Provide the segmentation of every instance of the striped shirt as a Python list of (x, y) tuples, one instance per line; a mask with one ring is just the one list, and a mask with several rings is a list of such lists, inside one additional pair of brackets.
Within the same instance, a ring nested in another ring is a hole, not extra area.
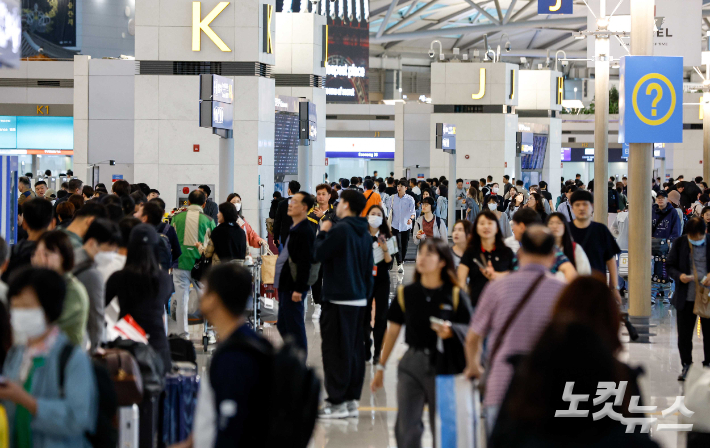
[(488, 376), (484, 404), (488, 406), (501, 404), (513, 375), (513, 368), (506, 360), (511, 355), (529, 353), (539, 337), (551, 320), (553, 308), (565, 284), (550, 274), (545, 266), (533, 264), (521, 267), (520, 271), (511, 273), (503, 279), (489, 282), (481, 294), (474, 314), (471, 321), (470, 330), (482, 337), (489, 337), (487, 345), (491, 351), (495, 345), (501, 329), (509, 317), (518, 306), (524, 295), (540, 274), (545, 273), (545, 277), (535, 290), (527, 303), (510, 326), (492, 364), (487, 360)]

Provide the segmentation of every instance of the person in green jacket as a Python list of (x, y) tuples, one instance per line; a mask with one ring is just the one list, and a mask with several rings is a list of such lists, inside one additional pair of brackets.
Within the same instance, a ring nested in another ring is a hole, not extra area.
[(191, 192), (188, 197), (188, 205), (187, 210), (176, 214), (173, 218), (171, 224), (176, 230), (182, 253), (178, 260), (178, 267), (173, 270), (173, 280), (175, 288), (175, 296), (177, 300), (177, 309), (176, 314), (178, 330), (178, 334), (183, 337), (188, 337), (188, 303), (191, 282), (199, 292), (199, 284), (192, 281), (191, 271), (195, 263), (200, 257), (200, 252), (196, 246), (199, 241), (205, 248), (216, 225), (213, 219), (203, 213), (207, 195), (198, 189)]
[(87, 327), (89, 308), (89, 296), (83, 284), (71, 273), (74, 266), (74, 251), (70, 239), (65, 232), (57, 230), (44, 233), (38, 241), (36, 249), (32, 259), (32, 266), (37, 267), (48, 268), (62, 275), (66, 284), (66, 293), (61, 314), (55, 323), (66, 335), (72, 343), (78, 346), (82, 346)]

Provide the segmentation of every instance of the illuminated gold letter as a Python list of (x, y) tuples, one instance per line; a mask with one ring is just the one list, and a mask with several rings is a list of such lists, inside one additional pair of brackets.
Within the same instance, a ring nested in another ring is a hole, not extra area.
[(557, 104), (562, 104), (563, 99), (564, 87), (564, 81), (563, 77), (558, 77), (557, 82)]
[(511, 91), (510, 98), (511, 100), (514, 99), (515, 89), (515, 69), (511, 70)]
[(229, 5), (229, 2), (221, 2), (202, 20), (200, 20), (201, 14), (201, 3), (196, 1), (197, 2), (193, 2), (193, 22), (192, 51), (201, 51), (201, 31), (203, 31), (218, 47), (222, 52), (229, 52), (231, 51), (226, 45), (214, 32), (209, 26), (212, 21)]
[(480, 99), (485, 95), (486, 75), (486, 69), (481, 67), (480, 71), (480, 75), (479, 92), (476, 94), (472, 94), (472, 99)]
[(266, 44), (265, 48), (266, 48), (265, 52), (268, 54), (272, 54), (273, 50), (271, 34), (271, 26), (273, 14), (273, 5), (266, 5), (266, 11), (265, 11), (267, 15), (266, 20)]
[(555, 4), (555, 5), (549, 7), (549, 11), (553, 12), (557, 11), (561, 8), (561, 4), (562, 0), (557, 0)]

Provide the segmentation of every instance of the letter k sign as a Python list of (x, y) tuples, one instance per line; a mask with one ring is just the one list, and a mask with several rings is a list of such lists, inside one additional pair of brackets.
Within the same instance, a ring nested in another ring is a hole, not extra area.
[(231, 50), (209, 26), (212, 21), (229, 5), (229, 2), (220, 2), (205, 18), (201, 20), (201, 2), (195, 1), (193, 4), (193, 15), (192, 38), (192, 51), (201, 51), (201, 31), (203, 31), (218, 47), (222, 52), (230, 52)]

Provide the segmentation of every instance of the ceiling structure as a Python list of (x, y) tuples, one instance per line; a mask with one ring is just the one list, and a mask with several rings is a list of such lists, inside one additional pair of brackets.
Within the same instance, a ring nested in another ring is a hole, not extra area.
[[(370, 29), (370, 56), (425, 58), (433, 40), (441, 41), (445, 54), (451, 56), (453, 48), (459, 48), (462, 54), (474, 49), (483, 50), (483, 35), (487, 34), (490, 47), (495, 51), (500, 44), (502, 56), (536, 58), (546, 58), (549, 50), (551, 59), (557, 50), (564, 50), (569, 58), (586, 58), (586, 39), (575, 39), (573, 33), (587, 29), (587, 7), (584, 0), (574, 0), (574, 13), (570, 15), (537, 15), (537, 0), (371, 0), (370, 5), (369, 25)], [(710, 27), (709, 10), (703, 10), (703, 36)], [(504, 49), (506, 41), (510, 42), (511, 51), (507, 54)], [(703, 8), (710, 7), (710, 0), (703, 0)]]

